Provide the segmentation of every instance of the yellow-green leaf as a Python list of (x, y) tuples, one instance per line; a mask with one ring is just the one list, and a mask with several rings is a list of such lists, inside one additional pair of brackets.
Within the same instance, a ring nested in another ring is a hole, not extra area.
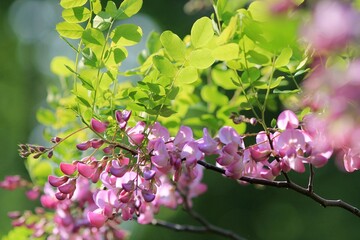
[(103, 34), (100, 30), (93, 28), (89, 28), (84, 31), (82, 35), (82, 39), (87, 47), (96, 47), (103, 46), (105, 43), (105, 38)]
[(196, 48), (199, 48), (204, 46), (210, 41), (214, 34), (214, 32), (211, 19), (207, 17), (202, 17), (196, 21), (192, 27), (191, 32), (191, 41), (192, 45)]
[(69, 9), (64, 9), (62, 13), (62, 16), (66, 22), (73, 23), (78, 23), (83, 22), (89, 19), (91, 15), (91, 14), (90, 10), (84, 7), (77, 7)]
[(83, 6), (87, 1), (88, 0), (61, 0), (60, 3), (61, 6), (65, 9), (67, 9), (77, 7)]
[(112, 32), (110, 37), (112, 38), (113, 42), (117, 44), (117, 45), (126, 46), (131, 46), (136, 44), (141, 41), (142, 35), (142, 30), (139, 26), (132, 24), (124, 24), (116, 27)]
[(56, 29), (60, 36), (67, 38), (73, 39), (77, 39), (81, 38), (82, 34), (84, 30), (79, 24), (73, 23), (63, 22), (61, 22), (56, 25)]
[(290, 48), (286, 48), (284, 49), (283, 49), (278, 57), (275, 62), (275, 67), (277, 68), (285, 66), (288, 64), (292, 55), (292, 49)]
[(220, 106), (225, 105), (229, 102), (227, 101), (229, 101), (227, 96), (219, 92), (216, 86), (212, 85), (205, 85), (201, 90), (201, 96), (204, 101), (210, 103)]
[(190, 84), (194, 82), (198, 79), (198, 73), (196, 68), (191, 66), (188, 66), (184, 68), (180, 69), (175, 79), (176, 83), (181, 84)]
[(223, 61), (227, 61), (231, 60), (236, 59), (239, 57), (239, 45), (234, 43), (229, 43), (231, 44), (227, 44), (219, 46), (214, 49), (212, 53), (215, 59), (218, 60)]
[(166, 51), (175, 61), (182, 61), (185, 59), (185, 55), (186, 49), (185, 44), (177, 35), (170, 31), (165, 31), (160, 35), (160, 40)]
[(176, 69), (175, 68), (173, 64), (166, 58), (162, 56), (156, 55), (153, 58), (153, 62), (158, 71), (165, 76), (169, 77), (173, 77), (175, 74)]
[(190, 65), (196, 68), (200, 69), (204, 69), (210, 67), (215, 61), (215, 60), (212, 54), (212, 51), (208, 49), (200, 49), (192, 51), (189, 57), (189, 61)]
[(50, 68), (53, 73), (59, 76), (61, 76), (66, 77), (71, 75), (72, 73), (66, 66), (71, 67), (69, 68), (74, 69), (75, 64), (73, 61), (66, 57), (62, 56), (58, 56), (53, 58), (50, 64)]
[(121, 4), (119, 8), (118, 12), (115, 18), (119, 20), (128, 18), (132, 16), (138, 12), (141, 9), (143, 2), (142, 0), (124, 0)]

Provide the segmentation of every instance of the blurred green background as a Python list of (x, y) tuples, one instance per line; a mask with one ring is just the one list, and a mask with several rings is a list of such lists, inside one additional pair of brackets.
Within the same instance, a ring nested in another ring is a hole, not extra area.
[[(42, 129), (35, 120), (35, 112), (38, 107), (45, 104), (47, 85), (57, 79), (48, 71), (51, 58), (57, 55), (66, 55), (73, 58), (71, 50), (57, 36), (54, 25), (61, 20), (61, 9), (57, 0), (0, 0), (0, 7), (0, 179), (9, 174), (19, 174), (26, 178), (28, 177), (22, 160), (17, 153), (17, 143), (40, 142)], [(325, 209), (313, 201), (290, 190), (244, 186), (209, 171), (205, 171), (205, 180), (209, 189), (205, 195), (195, 200), (195, 209), (216, 225), (233, 230), (248, 239), (359, 239), (359, 219), (342, 209), (332, 208)], [(201, 10), (193, 14), (185, 14), (184, 5), (189, 2), (185, 0), (144, 0), (144, 6), (139, 17), (133, 20), (141, 26), (146, 26), (145, 34), (154, 29), (160, 31), (169, 29), (183, 37), (190, 29), (193, 22), (200, 16), (210, 14), (209, 10)], [(315, 191), (327, 198), (340, 198), (352, 204), (360, 206), (360, 198), (359, 185), (360, 173), (345, 174), (339, 171), (332, 161), (324, 168), (316, 171)], [(225, 239), (212, 235), (173, 232), (169, 230), (150, 226), (141, 226), (131, 223), (125, 223), (125, 227), (133, 230), (131, 239)], [(7, 215), (7, 211), (31, 209), (36, 203), (29, 202), (20, 190), (12, 192), (0, 190), (0, 236), (6, 234), (12, 227)], [(181, 210), (175, 212), (165, 209), (157, 218), (182, 223), (197, 224)], [(308, 177), (289, 174), (292, 178), (306, 186)], [(128, 64), (136, 64), (136, 56)], [(139, 47), (133, 51), (141, 51)], [(202, 9), (201, 3), (198, 7)]]

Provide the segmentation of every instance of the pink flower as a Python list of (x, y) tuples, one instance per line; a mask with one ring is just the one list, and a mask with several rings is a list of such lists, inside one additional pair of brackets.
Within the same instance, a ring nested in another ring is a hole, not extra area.
[(144, 139), (144, 137), (145, 137), (143, 133), (145, 129), (145, 125), (146, 126), (144, 122), (140, 121), (141, 122), (137, 122), (136, 126), (132, 128), (127, 129), (127, 133), (130, 144), (135, 145), (140, 145)]
[(348, 172), (352, 172), (360, 169), (360, 153), (356, 152), (351, 149), (347, 149), (345, 152), (344, 157), (344, 166), (346, 171)]
[(284, 163), (294, 170), (298, 172), (304, 172), (305, 168), (303, 162), (304, 158), (300, 153), (304, 152), (306, 148), (305, 138), (303, 134), (300, 130), (296, 129), (286, 129), (284, 132), (280, 133), (280, 136), (275, 138), (274, 144), (274, 148)]
[(277, 121), (278, 128), (281, 130), (290, 129), (294, 129), (298, 127), (299, 126), (299, 122), (297, 117), (293, 112), (289, 110), (285, 110), (279, 114)]
[(305, 30), (305, 34), (310, 43), (314, 46), (313, 47), (319, 51), (326, 51), (344, 47), (358, 31), (357, 20), (358, 22), (358, 14), (352, 9), (350, 5), (343, 4), (339, 2), (333, 1), (322, 1), (317, 4), (315, 10), (313, 14), (313, 18), (310, 24), (308, 24)]
[(193, 141), (193, 134), (191, 128), (190, 128), (186, 126), (181, 126), (174, 140), (174, 145), (175, 145), (180, 149), (188, 142)]
[(89, 212), (87, 213), (87, 217), (91, 225), (91, 226), (99, 228), (103, 226), (105, 223), (107, 219), (107, 217), (100, 213), (100, 209), (98, 209), (93, 212)]
[(92, 129), (98, 133), (102, 133), (106, 130), (107, 126), (107, 124), (100, 121), (96, 119), (92, 118), (90, 124)]
[(236, 130), (231, 127), (227, 126), (223, 126), (219, 131), (219, 137), (220, 141), (224, 144), (228, 144), (232, 142), (233, 142), (237, 143), (240, 147), (244, 148), (244, 144), (241, 137), (239, 135), (236, 131)]
[(169, 163), (170, 157), (166, 148), (166, 146), (163, 140), (161, 139), (157, 139), (154, 144), (153, 156), (151, 158), (152, 163), (158, 168), (163, 168), (167, 167)]
[(185, 157), (186, 161), (186, 166), (195, 166), (198, 160), (201, 160), (204, 156), (204, 154), (200, 151), (198, 147), (198, 143), (194, 141), (192, 141), (187, 143), (183, 146), (180, 156), (183, 160)]
[(207, 155), (210, 155), (216, 153), (218, 149), (217, 148), (217, 142), (212, 138), (211, 137), (208, 132), (207, 128), (204, 128), (203, 131), (203, 138), (200, 140), (198, 145), (199, 149)]
[(126, 127), (128, 121), (130, 117), (132, 112), (130, 111), (125, 110), (121, 111), (117, 110), (115, 113), (115, 117), (118, 123), (121, 130), (124, 130)]

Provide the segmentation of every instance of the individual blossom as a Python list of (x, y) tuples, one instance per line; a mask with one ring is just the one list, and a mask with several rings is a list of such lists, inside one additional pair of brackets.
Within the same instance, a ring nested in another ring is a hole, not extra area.
[(144, 131), (146, 126), (144, 122), (140, 121), (138, 122), (137, 122), (136, 126), (133, 127), (126, 130), (130, 144), (135, 145), (141, 145), (141, 144), (145, 137), (144, 135)]
[(122, 110), (124, 111), (117, 110), (115, 113), (115, 117), (119, 126), (121, 130), (125, 130), (125, 129), (127, 125), (127, 123), (130, 117), (132, 112), (127, 110)]
[(95, 132), (100, 133), (104, 133), (107, 128), (107, 123), (104, 123), (94, 118), (92, 118), (90, 124), (91, 127)]
[(209, 135), (207, 128), (204, 128), (203, 131), (203, 138), (198, 141), (199, 144), (198, 145), (199, 150), (206, 154), (207, 155), (215, 154), (218, 150), (217, 147), (218, 143)]

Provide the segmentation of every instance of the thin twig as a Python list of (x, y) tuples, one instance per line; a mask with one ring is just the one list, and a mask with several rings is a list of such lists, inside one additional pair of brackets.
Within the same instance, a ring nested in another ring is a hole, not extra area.
[(192, 209), (187, 198), (187, 195), (183, 194), (179, 191), (178, 191), (182, 197), (184, 202), (184, 208), (185, 210), (190, 216), (201, 224), (202, 224), (205, 229), (209, 232), (219, 235), (221, 235), (230, 239), (239, 240), (246, 240), (233, 232), (219, 227), (210, 223), (202, 216), (198, 213)]
[[(278, 188), (283, 188), (290, 189), (308, 197), (312, 199), (320, 204), (324, 207), (338, 207), (346, 210), (359, 217), (360, 217), (360, 210), (356, 207), (342, 200), (332, 200), (326, 199), (311, 191), (307, 188), (305, 188), (295, 183), (286, 181), (273, 181), (265, 179), (254, 178), (248, 177), (243, 176), (237, 180), (239, 180), (253, 184), (258, 184), (266, 186), (270, 186)], [(225, 175), (225, 170), (200, 160), (197, 163), (205, 168)]]
[(314, 180), (314, 173), (315, 175), (314, 171), (313, 166), (314, 165), (310, 164), (310, 172), (308, 186), (308, 190), (309, 192), (313, 192)]

